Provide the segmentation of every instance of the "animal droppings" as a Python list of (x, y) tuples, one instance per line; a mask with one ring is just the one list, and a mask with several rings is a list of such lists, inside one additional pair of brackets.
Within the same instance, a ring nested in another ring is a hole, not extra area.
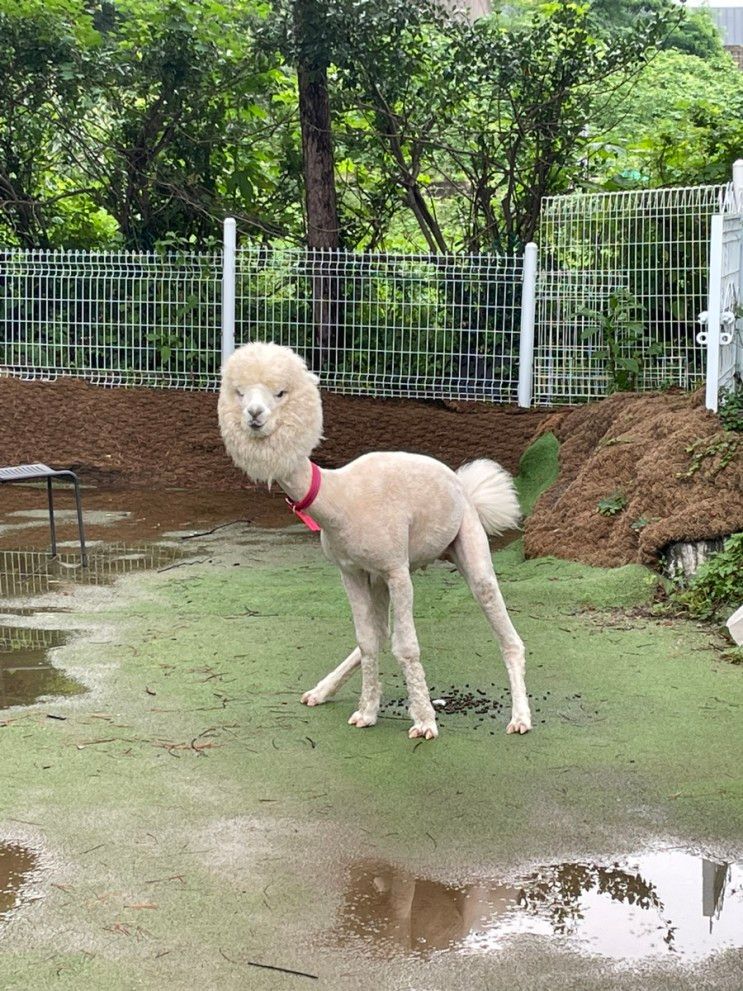
[[(488, 720), (500, 720), (504, 713), (510, 712), (510, 693), (505, 687), (490, 695), (483, 689), (466, 685), (462, 688), (452, 685), (443, 691), (432, 685), (430, 691), (432, 704), (442, 727), (452, 723), (453, 717), (474, 717), (471, 724), (475, 729)], [(380, 716), (390, 718), (408, 719), (408, 698), (401, 697), (383, 702), (380, 708)], [(540, 711), (539, 707), (534, 707), (535, 714)]]

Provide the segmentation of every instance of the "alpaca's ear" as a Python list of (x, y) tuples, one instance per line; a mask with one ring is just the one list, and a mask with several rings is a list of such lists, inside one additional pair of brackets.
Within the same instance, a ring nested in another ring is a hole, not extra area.
[(319, 385), (320, 381), (319, 377), (313, 373), (308, 370), (307, 375), (310, 382), (315, 385)]

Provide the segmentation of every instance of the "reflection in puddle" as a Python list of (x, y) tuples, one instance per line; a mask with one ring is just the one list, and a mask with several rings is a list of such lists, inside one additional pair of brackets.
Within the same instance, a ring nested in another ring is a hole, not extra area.
[(0, 710), (12, 706), (32, 703), (46, 697), (78, 694), (85, 690), (83, 686), (49, 663), (48, 650), (65, 644), (67, 637), (62, 631), (0, 625)]
[(67, 585), (77, 584), (94, 585), (108, 584), (118, 577), (131, 572), (166, 567), (189, 555), (191, 551), (172, 544), (155, 543), (143, 545), (109, 544), (90, 548), (88, 568), (82, 568), (79, 553), (60, 553), (54, 560), (44, 551), (0, 551), (0, 598), (37, 595), (62, 590)]
[(635, 961), (644, 958), (701, 958), (723, 948), (743, 948), (743, 865), (718, 863), (676, 850), (658, 850), (605, 865), (576, 863), (547, 866), (508, 883), (447, 884), (419, 878), (387, 864), (368, 861), (352, 865), (340, 933), (343, 942), (363, 943), (369, 952), (386, 956), (402, 954), (427, 957), (447, 950), (462, 953), (492, 953), (520, 935), (542, 936), (561, 941), (567, 948), (620, 961)]
[[(53, 592), (62, 593), (69, 592), (77, 585), (105, 585), (130, 572), (169, 567), (189, 557), (192, 551), (173, 544), (157, 543), (138, 545), (118, 544), (114, 543), (91, 548), (88, 567), (83, 569), (78, 551), (63, 553), (52, 559), (45, 551), (0, 550), (0, 600), (16, 597), (29, 597)], [(0, 626), (0, 709), (18, 705), (27, 705), (50, 697), (74, 695), (85, 691), (85, 687), (49, 663), (48, 651), (65, 643), (67, 638), (61, 631), (17, 626)], [(8, 615), (31, 615), (35, 610), (31, 608), (19, 609), (0, 605), (0, 610)], [(48, 607), (43, 612), (54, 612), (56, 607)]]
[(0, 923), (7, 920), (14, 909), (18, 907), (21, 900), (22, 889), (24, 885), (38, 866), (38, 856), (24, 847), (10, 843), (0, 843)]

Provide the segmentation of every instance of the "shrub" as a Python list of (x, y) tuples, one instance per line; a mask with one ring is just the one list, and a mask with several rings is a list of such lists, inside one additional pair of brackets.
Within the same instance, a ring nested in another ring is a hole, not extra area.
[(738, 385), (735, 389), (723, 392), (720, 398), (718, 413), (720, 421), (725, 429), (729, 431), (743, 432), (743, 385)]

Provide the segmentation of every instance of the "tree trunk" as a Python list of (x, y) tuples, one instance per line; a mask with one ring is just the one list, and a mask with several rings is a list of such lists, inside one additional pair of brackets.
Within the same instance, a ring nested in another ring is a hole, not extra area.
[(312, 248), (337, 248), (339, 244), (339, 227), (338, 223), (329, 100), (326, 69), (299, 65), (298, 70), (300, 123), (301, 127), (307, 222), (307, 245)]
[(302, 141), (307, 225), (307, 246), (314, 249), (311, 269), (313, 309), (314, 341), (312, 364), (316, 371), (334, 366), (342, 343), (339, 339), (340, 309), (340, 285), (337, 255), (333, 249), (338, 249), (340, 243), (329, 100), (326, 68), (299, 64), (298, 69), (299, 105)]

